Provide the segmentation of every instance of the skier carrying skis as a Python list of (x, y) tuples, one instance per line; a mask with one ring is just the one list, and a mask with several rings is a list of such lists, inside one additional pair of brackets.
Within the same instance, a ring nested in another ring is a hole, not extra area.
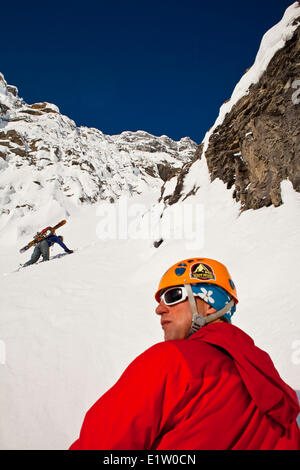
[(232, 450), (262, 449), (300, 450), (300, 432), (296, 420), (300, 410), (296, 394), (281, 378), (268, 354), (256, 346), (251, 338), (239, 328), (231, 324), (231, 317), (235, 312), (238, 299), (235, 286), (226, 267), (217, 261), (206, 258), (191, 258), (176, 263), (163, 275), (155, 295), (158, 305), (155, 311), (160, 318), (165, 341), (152, 346), (139, 356), (129, 365), (115, 385), (100, 398), (86, 414), (79, 437), (71, 446), (71, 450), (89, 449), (122, 450)]
[(57, 243), (63, 248), (65, 252), (69, 254), (73, 253), (73, 250), (68, 249), (66, 245), (63, 242), (63, 236), (55, 236), (55, 232), (51, 232), (51, 234), (36, 244), (30, 260), (23, 264), (23, 267), (36, 263), (39, 259), (42, 254), (43, 261), (49, 260), (50, 247)]

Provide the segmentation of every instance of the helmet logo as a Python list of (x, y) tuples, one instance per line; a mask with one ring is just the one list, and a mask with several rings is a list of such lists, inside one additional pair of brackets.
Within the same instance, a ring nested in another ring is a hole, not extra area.
[(191, 272), (190, 277), (194, 279), (203, 280), (207, 281), (208, 280), (215, 280), (215, 276), (213, 270), (209, 265), (202, 263), (196, 263), (191, 266)]

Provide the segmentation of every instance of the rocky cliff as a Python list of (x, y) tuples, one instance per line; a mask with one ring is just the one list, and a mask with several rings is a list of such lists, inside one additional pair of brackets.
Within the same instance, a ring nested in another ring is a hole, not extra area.
[(233, 196), (241, 205), (241, 210), (254, 209), (271, 205), (277, 206), (281, 204), (280, 182), (288, 178), (296, 191), (300, 191), (300, 39), (300, 9), (299, 2), (295, 2), (286, 12), (280, 23), (267, 32), (263, 39), (254, 66), (247, 71), (236, 88), (231, 99), (223, 105), (220, 115), (212, 129), (208, 132), (204, 141), (198, 148), (192, 162), (188, 162), (177, 176), (175, 188), (172, 194), (162, 191), (162, 199), (168, 204), (172, 204), (197, 192), (197, 184), (191, 187), (185, 187), (184, 181), (194, 160), (206, 158), (211, 181), (217, 178), (221, 179), (229, 188), (233, 188)]

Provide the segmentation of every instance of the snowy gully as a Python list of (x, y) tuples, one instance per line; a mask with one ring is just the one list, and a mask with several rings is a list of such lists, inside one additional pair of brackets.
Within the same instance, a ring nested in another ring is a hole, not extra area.
[(118, 456), (111, 454), (103, 458), (103, 464), (108, 465), (126, 465), (132, 468), (136, 466), (141, 464), (152, 465), (183, 465), (196, 464), (196, 455), (194, 454), (188, 455), (190, 454), (141, 454), (141, 456)]

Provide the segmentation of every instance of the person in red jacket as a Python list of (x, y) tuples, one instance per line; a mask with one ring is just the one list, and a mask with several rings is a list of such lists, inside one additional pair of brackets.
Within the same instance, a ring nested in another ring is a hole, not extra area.
[(238, 300), (235, 286), (225, 266), (217, 261), (205, 258), (191, 258), (176, 263), (163, 275), (155, 295), (158, 305), (155, 311), (160, 318), (165, 340), (151, 347), (135, 359), (126, 369), (116, 384), (97, 401), (86, 414), (79, 437), (71, 446), (71, 450), (87, 449), (118, 450), (222, 450), (272, 449), (300, 450), (300, 432), (296, 420), (300, 410), (296, 394), (281, 378), (268, 354), (256, 346), (251, 337), (230, 322)]

